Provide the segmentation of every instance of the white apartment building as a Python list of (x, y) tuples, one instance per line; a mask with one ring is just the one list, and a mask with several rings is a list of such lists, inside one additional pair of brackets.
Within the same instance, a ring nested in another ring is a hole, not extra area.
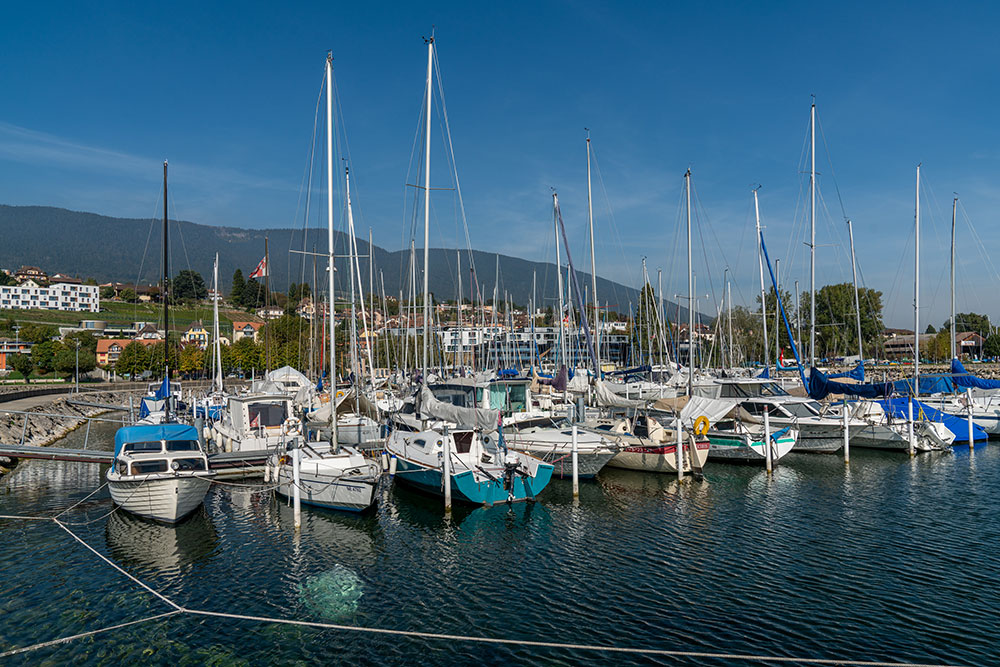
[(35, 282), (29, 279), (16, 286), (0, 286), (0, 309), (38, 309), (51, 310), (99, 312), (99, 290), (98, 286), (62, 283), (55, 283), (47, 287), (41, 287)]

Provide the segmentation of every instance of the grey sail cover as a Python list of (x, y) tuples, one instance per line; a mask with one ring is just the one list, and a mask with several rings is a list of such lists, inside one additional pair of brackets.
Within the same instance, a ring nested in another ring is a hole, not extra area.
[(496, 431), (501, 411), (479, 408), (467, 408), (455, 406), (437, 399), (426, 385), (422, 385), (419, 396), (418, 409), (421, 418), (441, 420), (452, 423), (459, 427), (479, 429), (485, 432)]

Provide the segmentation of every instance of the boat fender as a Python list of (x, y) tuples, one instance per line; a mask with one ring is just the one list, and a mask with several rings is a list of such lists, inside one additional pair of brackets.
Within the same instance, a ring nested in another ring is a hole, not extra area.
[(397, 470), (398, 460), (394, 454), (390, 459), (389, 464), (389, 473), (390, 477), (395, 476)]
[(271, 479), (271, 465), (270, 463), (264, 467), (264, 483), (270, 483)]
[(708, 418), (702, 414), (694, 420), (694, 432), (699, 437), (703, 437), (708, 432), (710, 425)]

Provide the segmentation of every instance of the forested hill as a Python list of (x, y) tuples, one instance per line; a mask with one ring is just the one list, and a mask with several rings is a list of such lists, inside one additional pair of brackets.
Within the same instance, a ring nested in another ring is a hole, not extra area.
[[(51, 207), (0, 205), (0, 267), (15, 270), (23, 265), (38, 266), (49, 273), (60, 273), (105, 281), (156, 283), (161, 273), (162, 229), (161, 221), (118, 218)], [(171, 274), (187, 268), (200, 272), (210, 286), (214, 255), (219, 252), (221, 284), (227, 290), (235, 269), (240, 267), (247, 276), (264, 254), (265, 236), (269, 243), (273, 289), (285, 290), (289, 282), (311, 281), (313, 258), (289, 251), (294, 250), (326, 249), (326, 230), (250, 229), (211, 226), (171, 220), (169, 230)], [(530, 300), (533, 273), (537, 276), (538, 306), (553, 305), (557, 289), (554, 265), (499, 254), (500, 292), (507, 291), (514, 302), (524, 305)], [(457, 298), (456, 250), (431, 249), (429, 287), (439, 300)], [(409, 251), (388, 251), (376, 245), (373, 249), (376, 275), (383, 274), (387, 295), (398, 294), (408, 275)], [(637, 290), (599, 277), (598, 289), (602, 302), (612, 304), (612, 309), (623, 313), (637, 301)], [(473, 252), (478, 284), (486, 287), (486, 298), (492, 297), (498, 255), (477, 250)], [(462, 290), (468, 297), (470, 286), (468, 253), (462, 253)], [(338, 290), (347, 287), (348, 260), (338, 258)], [(337, 233), (337, 254), (346, 254), (345, 235)], [(590, 284), (590, 273), (579, 272), (580, 287)], [(359, 254), (368, 255), (367, 240), (358, 239)], [(360, 260), (367, 290), (368, 259)], [(671, 302), (668, 308), (671, 320), (677, 315), (677, 306)], [(417, 250), (418, 269), (422, 264), (422, 251)], [(323, 280), (323, 262), (320, 258), (318, 273)], [(679, 317), (686, 319), (686, 310), (682, 305)]]

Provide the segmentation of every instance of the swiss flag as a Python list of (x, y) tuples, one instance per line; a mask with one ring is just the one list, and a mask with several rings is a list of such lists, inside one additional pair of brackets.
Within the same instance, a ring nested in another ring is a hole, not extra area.
[(254, 416), (250, 423), (251, 428), (255, 428), (259, 427), (259, 413), (255, 415)]
[(254, 271), (250, 274), (249, 278), (256, 278), (263, 277), (267, 276), (267, 256), (261, 259)]

